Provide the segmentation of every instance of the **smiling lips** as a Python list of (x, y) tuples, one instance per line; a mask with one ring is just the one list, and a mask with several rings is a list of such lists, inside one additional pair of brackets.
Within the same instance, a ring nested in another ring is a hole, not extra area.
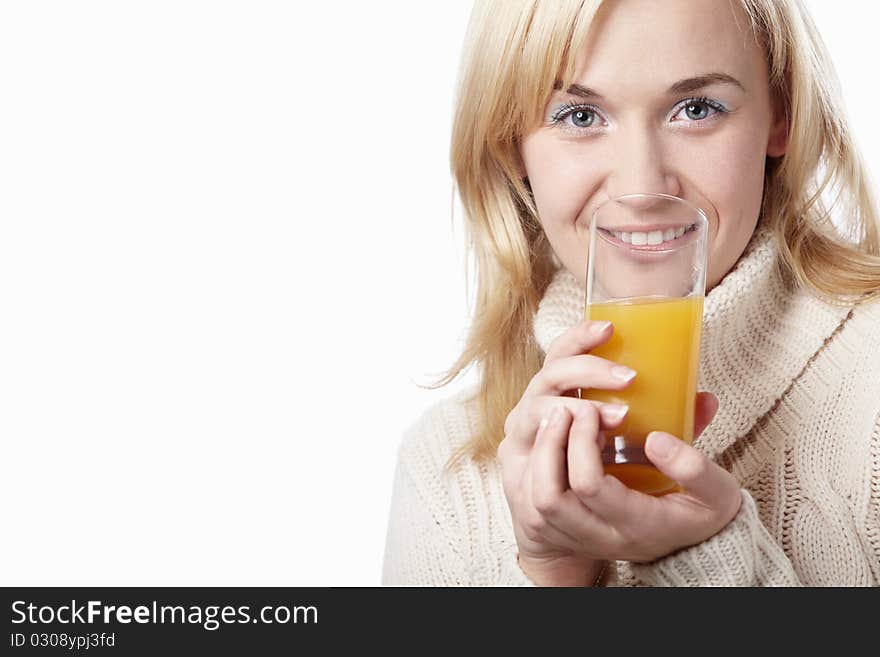
[(659, 229), (647, 231), (635, 231), (613, 230), (603, 228), (599, 229), (615, 241), (624, 243), (632, 247), (648, 247), (640, 250), (658, 250), (675, 246), (682, 236), (691, 232), (696, 228), (696, 224), (674, 228)]

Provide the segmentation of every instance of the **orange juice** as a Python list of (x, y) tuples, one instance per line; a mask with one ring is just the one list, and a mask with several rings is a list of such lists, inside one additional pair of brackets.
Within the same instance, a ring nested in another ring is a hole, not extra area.
[(628, 486), (649, 494), (658, 495), (676, 490), (676, 484), (656, 470), (644, 454), (644, 445), (648, 434), (655, 430), (667, 432), (689, 443), (693, 440), (694, 416), (703, 303), (703, 297), (668, 298), (640, 297), (618, 301), (592, 304), (585, 309), (585, 318), (592, 320), (608, 320), (614, 324), (612, 338), (589, 353), (635, 369), (638, 375), (624, 391), (585, 389), (579, 391), (581, 398), (629, 405), (629, 411), (621, 425), (612, 431), (605, 432), (606, 442), (603, 454), (606, 472), (612, 474)]

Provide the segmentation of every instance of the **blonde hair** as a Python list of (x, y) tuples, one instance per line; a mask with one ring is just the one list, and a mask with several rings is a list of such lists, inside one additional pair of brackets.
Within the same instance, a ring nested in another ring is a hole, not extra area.
[[(477, 0), (469, 22), (459, 76), (450, 154), (452, 172), (464, 212), (469, 254), (475, 266), (476, 282), (472, 323), (461, 355), (434, 387), (445, 385), (474, 363), (479, 366), (478, 406), (480, 422), (476, 433), (448, 459), (447, 468), (462, 458), (484, 459), (493, 457), (504, 434), (504, 420), (542, 364), (542, 354), (533, 334), (532, 318), (556, 268), (530, 191), (518, 175), (518, 137), (538, 122), (557, 79), (565, 89), (573, 82), (575, 48), (582, 43), (601, 0)], [(880, 296), (880, 246), (877, 213), (864, 166), (839, 105), (840, 88), (827, 50), (801, 0), (730, 0), (741, 5), (767, 57), (771, 93), (789, 120), (789, 138), (785, 156), (767, 159), (761, 217), (771, 225), (780, 242), (783, 265), (798, 283), (831, 303), (856, 302)], [(837, 234), (829, 216), (837, 208), (843, 234)]]

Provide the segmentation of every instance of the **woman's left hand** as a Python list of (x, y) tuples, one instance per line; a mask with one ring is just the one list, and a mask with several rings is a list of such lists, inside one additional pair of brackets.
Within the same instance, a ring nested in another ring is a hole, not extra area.
[[(648, 562), (708, 539), (727, 525), (737, 515), (741, 502), (740, 485), (733, 476), (693, 447), (670, 435), (657, 432), (650, 434), (646, 443), (646, 455), (662, 473), (679, 483), (683, 491), (656, 497), (630, 489), (613, 476), (603, 473), (600, 447), (585, 428), (574, 421), (569, 434), (568, 472), (571, 489), (578, 499), (604, 522), (592, 545), (598, 557), (610, 560)], [(697, 436), (713, 418), (718, 408), (717, 398), (707, 393), (699, 393), (697, 401)]]

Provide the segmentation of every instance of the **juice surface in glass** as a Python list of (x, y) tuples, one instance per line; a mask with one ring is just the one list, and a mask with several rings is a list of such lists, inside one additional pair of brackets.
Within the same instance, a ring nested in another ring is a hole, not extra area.
[(626, 389), (618, 391), (593, 389), (579, 390), (581, 398), (629, 405), (629, 411), (621, 425), (612, 431), (606, 432), (606, 443), (603, 455), (606, 473), (612, 474), (628, 486), (649, 494), (658, 495), (677, 490), (677, 484), (657, 471), (644, 454), (644, 445), (648, 434), (655, 430), (667, 432), (689, 443), (693, 440), (694, 416), (703, 303), (703, 296), (679, 298), (640, 297), (611, 302), (591, 304), (585, 308), (585, 319), (610, 321), (614, 324), (612, 338), (589, 353), (635, 369), (637, 376)]

